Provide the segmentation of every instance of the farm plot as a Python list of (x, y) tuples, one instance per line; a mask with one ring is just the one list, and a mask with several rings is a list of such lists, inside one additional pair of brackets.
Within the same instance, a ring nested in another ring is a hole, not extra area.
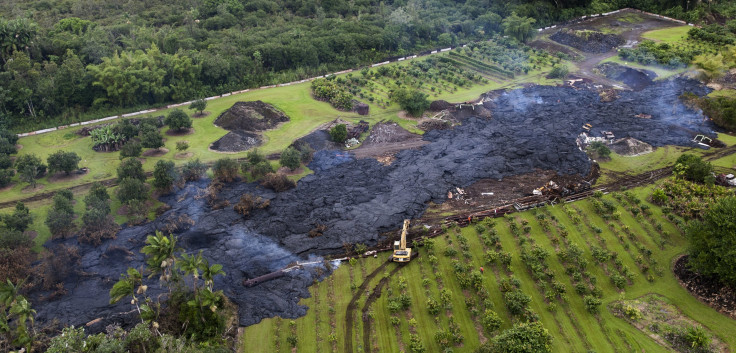
[(587, 352), (628, 352), (632, 351), (665, 352), (669, 350), (623, 319), (613, 303), (637, 298), (650, 293), (659, 295), (727, 346), (736, 344), (736, 338), (728, 334), (736, 329), (736, 323), (699, 302), (679, 286), (670, 269), (671, 260), (684, 251), (685, 240), (678, 226), (682, 221), (646, 201), (651, 190), (647, 188), (596, 197), (570, 204), (550, 206), (492, 220), (485, 220), (464, 228), (450, 225), (440, 237), (414, 244), (421, 256), (404, 267), (385, 263), (388, 253), (343, 264), (329, 278), (311, 288), (312, 297), (301, 302), (310, 308), (307, 315), (292, 323), (276, 318), (245, 328), (241, 349), (245, 352), (437, 352), (449, 349), (455, 352), (471, 352), (518, 322), (539, 320), (553, 337), (552, 351)]
[(436, 55), (423, 59), (371, 68), (364, 68), (358, 73), (349, 73), (317, 80), (312, 83), (313, 94), (316, 98), (330, 102), (339, 109), (350, 110), (353, 105), (351, 99), (357, 99), (383, 110), (388, 109), (392, 102), (391, 95), (396, 89), (407, 88), (423, 92), (432, 99), (437, 99), (479, 86), (487, 90), (501, 87), (512, 82), (518, 74), (522, 76), (548, 68), (561, 61), (545, 52), (536, 50), (522, 44), (518, 44), (505, 38), (495, 40), (471, 44), (463, 48), (457, 48), (445, 54)]

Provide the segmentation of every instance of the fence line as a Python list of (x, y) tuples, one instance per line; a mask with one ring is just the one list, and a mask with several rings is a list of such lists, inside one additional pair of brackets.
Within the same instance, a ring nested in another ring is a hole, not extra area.
[[(80, 126), (136, 116), (173, 108), (185, 106), (193, 102), (188, 100), (187, 102), (177, 103), (161, 107), (148, 109), (140, 111), (80, 122), (23, 133), (16, 134), (19, 137), (24, 137), (46, 133), (73, 127)], [(625, 8), (609, 12), (592, 15), (586, 15), (579, 18), (567, 21), (559, 25), (563, 25), (581, 22), (587, 20), (608, 16), (624, 11), (631, 11), (640, 13), (671, 21), (685, 25), (695, 26), (694, 24), (668, 17), (631, 8)], [(453, 49), (467, 46), (467, 44), (458, 44), (458, 45), (434, 50), (421, 52), (414, 55), (402, 57), (398, 57), (370, 65), (370, 67), (376, 67), (388, 64), (392, 62), (398, 62), (423, 56), (426, 56), (449, 51)], [(359, 70), (360, 68), (349, 69), (333, 73), (309, 78), (291, 82), (264, 86), (255, 89), (259, 90), (293, 85), (312, 81), (316, 79), (336, 75), (347, 73)], [(208, 101), (218, 98), (249, 92), (252, 89), (244, 89), (205, 98)], [(558, 25), (551, 26), (537, 29), (538, 32), (556, 28)]]

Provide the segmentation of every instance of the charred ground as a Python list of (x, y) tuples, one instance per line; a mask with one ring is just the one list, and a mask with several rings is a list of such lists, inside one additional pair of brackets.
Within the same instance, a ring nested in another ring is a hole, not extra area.
[[(684, 91), (703, 95), (709, 90), (693, 80), (675, 79), (656, 83), (638, 92), (624, 92), (613, 102), (601, 102), (597, 91), (585, 88), (536, 86), (504, 93), (483, 103), (493, 113), (491, 118), (468, 117), (453, 129), (428, 131), (422, 139), (428, 143), (418, 149), (399, 151), (393, 164), (384, 165), (372, 159), (357, 159), (349, 152), (332, 149), (333, 145), (324, 143), (324, 132), (305, 138), (317, 152), (309, 167), (316, 172), (300, 180), (297, 189), (275, 194), (252, 183), (233, 183), (225, 186), (219, 197), (234, 205), (245, 192), (271, 199), (269, 209), (255, 211), (245, 220), (230, 207), (213, 210), (202, 196), (207, 182), (191, 183), (175, 194), (161, 199), (172, 207), (154, 222), (140, 226), (124, 228), (115, 239), (96, 247), (78, 244), (74, 239), (63, 241), (80, 247), (81, 258), (78, 271), (64, 281), (68, 293), (52, 301), (41, 300), (42, 292), (35, 295), (40, 322), (56, 319), (65, 324), (83, 324), (99, 317), (106, 317), (91, 328), (99, 330), (112, 321), (124, 321), (117, 313), (130, 311), (129, 304), (108, 305), (107, 292), (127, 267), (141, 267), (143, 258), (139, 252), (146, 236), (158, 229), (173, 231), (179, 235), (181, 244), (189, 253), (203, 250), (206, 257), (224, 265), (227, 276), (216, 283), (240, 308), (240, 325), (250, 325), (276, 315), (287, 318), (304, 315), (307, 309), (298, 305), (299, 299), (308, 296), (307, 286), (329, 270), (322, 267), (299, 271), (252, 288), (242, 288), (242, 280), (267, 273), (299, 260), (342, 252), (345, 244), (377, 244), (379, 233), (393, 229), (404, 219), (421, 217), (429, 202), (441, 203), (447, 200), (447, 192), (457, 187), (464, 188), (482, 179), (500, 179), (538, 170), (553, 171), (560, 175), (588, 174), (592, 164), (575, 142), (583, 123), (591, 123), (597, 135), (601, 129), (613, 131), (619, 137), (633, 137), (655, 146), (672, 144), (688, 146), (694, 133), (711, 134), (711, 126), (703, 121), (702, 114), (683, 107), (678, 98)], [(321, 237), (309, 237), (309, 233), (317, 224), (327, 226)], [(641, 119), (634, 116), (642, 113), (652, 115), (651, 119)]]

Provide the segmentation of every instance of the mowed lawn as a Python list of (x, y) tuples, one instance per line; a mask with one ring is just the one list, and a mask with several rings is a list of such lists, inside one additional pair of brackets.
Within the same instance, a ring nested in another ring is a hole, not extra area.
[[(614, 202), (621, 215), (620, 220), (606, 221), (595, 213), (590, 200), (514, 214), (511, 222), (528, 225), (529, 232), (524, 243), (540, 246), (549, 253), (546, 262), (555, 279), (565, 285), (567, 300), (555, 299), (551, 305), (539, 283), (535, 282), (520, 254), (524, 245), (509, 229), (509, 220), (498, 218), (493, 226), (501, 240), (502, 250), (512, 254), (511, 271), (506, 271), (501, 265), (487, 263), (484, 258), (487, 249), (482, 239), (488, 228), (479, 233), (474, 226), (458, 229), (451, 227), (442, 235), (436, 238), (433, 254), (438, 261), (433, 266), (426, 248), (418, 247), (420, 257), (400, 269), (389, 281), (378, 300), (365, 310), (372, 321), (372, 330), (366, 333), (362, 331), (362, 311), (366, 295), (372, 291), (381, 275), (386, 276), (394, 264), (389, 265), (369, 284), (367, 293), (361, 294), (358, 310), (346, 313), (348, 300), (362, 283), (362, 276), (387, 259), (388, 253), (380, 254), (378, 259), (370, 258), (359, 260), (353, 265), (344, 262), (330, 277), (310, 288), (312, 296), (300, 303), (309, 307), (306, 316), (295, 320), (291, 330), (287, 319), (268, 319), (244, 329), (240, 344), (240, 352), (345, 352), (344, 340), (352, 340), (353, 352), (386, 352), (407, 351), (413, 334), (420, 339), (427, 352), (442, 352), (442, 348), (435, 339), (436, 332), (448, 329), (451, 320), (458, 324), (459, 332), (464, 338), (461, 344), (451, 345), (453, 352), (472, 352), (484, 341), (496, 335), (482, 330), (477, 310), (482, 301), (473, 289), (461, 288), (454, 269), (456, 263), (465, 263), (472, 271), (485, 267), (482, 285), (488, 293), (486, 304), (502, 318), (501, 330), (511, 327), (518, 319), (508, 313), (498, 283), (513, 277), (521, 282), (521, 290), (532, 298), (530, 306), (553, 337), (553, 352), (670, 352), (625, 321), (614, 316), (607, 305), (622, 298), (631, 299), (654, 293), (664, 296), (686, 315), (695, 320), (731, 347), (736, 346), (736, 322), (701, 303), (679, 285), (671, 270), (672, 261), (685, 251), (686, 241), (680, 230), (662, 214), (661, 210), (646, 200), (652, 188), (634, 189), (633, 195), (652, 210), (652, 215), (641, 219), (628, 211), (631, 204), (627, 199), (617, 200), (609, 194), (603, 197)], [(597, 279), (596, 287), (603, 291), (600, 314), (589, 313), (555, 252), (574, 244), (583, 249), (588, 273)], [(612, 271), (616, 272), (612, 262), (603, 267), (593, 259), (591, 248), (601, 246), (616, 253), (623, 265), (633, 272), (632, 278), (621, 291), (608, 280)], [(451, 308), (432, 316), (427, 309), (427, 298), (439, 299), (442, 289), (452, 292)], [(655, 274), (655, 270), (641, 271), (636, 260), (639, 247), (653, 250), (652, 260), (660, 274)], [(411, 298), (410, 308), (393, 313), (389, 309), (389, 301), (403, 292)], [(344, 337), (345, 314), (356, 317), (352, 337)], [(554, 220), (549, 231), (542, 230), (540, 214), (547, 220)], [(583, 221), (576, 224), (565, 208), (584, 216)], [(616, 236), (624, 226), (629, 227), (633, 235), (621, 238)], [(565, 241), (559, 242), (562, 227), (569, 232)], [(367, 334), (372, 347), (363, 347), (363, 337)], [(295, 351), (291, 345), (290, 336), (297, 337)], [(595, 226), (602, 230), (597, 236), (591, 231)], [(456, 255), (444, 253), (449, 248), (456, 249)]]
[(681, 42), (687, 39), (687, 35), (689, 30), (694, 28), (685, 24), (684, 26), (672, 27), (650, 31), (646, 32), (642, 34), (642, 38), (656, 41), (660, 42), (673, 43)]

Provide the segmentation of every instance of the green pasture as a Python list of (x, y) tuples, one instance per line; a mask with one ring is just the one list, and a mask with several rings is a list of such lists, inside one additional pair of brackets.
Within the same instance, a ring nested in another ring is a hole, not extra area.
[(660, 42), (673, 43), (681, 43), (687, 40), (687, 34), (689, 30), (693, 28), (693, 27), (686, 25), (682, 25), (684, 26), (672, 27), (649, 31), (642, 34), (642, 38), (656, 41)]
[[(484, 259), (485, 246), (474, 226), (458, 229), (452, 227), (435, 239), (434, 254), (438, 258), (436, 274), (432, 270), (427, 249), (417, 246), (421, 256), (400, 269), (389, 281), (378, 300), (365, 310), (372, 319), (372, 331), (363, 333), (361, 317), (365, 299), (378, 282), (381, 273), (367, 286), (368, 291), (362, 294), (356, 311), (346, 313), (348, 301), (362, 283), (362, 277), (387, 259), (387, 253), (359, 260), (353, 265), (344, 262), (330, 277), (310, 287), (311, 298), (302, 300), (301, 304), (309, 307), (307, 315), (296, 320), (295, 334), (289, 333), (286, 319), (268, 319), (244, 329), (240, 342), (240, 352), (345, 352), (344, 340), (352, 340), (354, 352), (385, 352), (408, 351), (411, 333), (418, 335), (427, 352), (440, 352), (443, 348), (434, 340), (435, 332), (448, 328), (450, 317), (457, 323), (464, 340), (461, 344), (451, 346), (454, 352), (471, 352), (486, 340), (497, 334), (484, 332), (479, 325), (479, 317), (472, 313), (480, 301), (473, 289), (462, 289), (453, 270), (453, 261), (467, 263), (472, 271), (484, 266), (483, 285), (488, 291), (492, 309), (503, 319), (501, 330), (511, 327), (518, 319), (507, 312), (498, 282), (511, 276), (521, 280), (521, 290), (532, 298), (530, 308), (539, 315), (541, 321), (554, 338), (552, 352), (664, 352), (668, 350), (624, 320), (616, 317), (607, 309), (609, 303), (623, 299), (631, 299), (654, 293), (664, 297), (686, 315), (704, 326), (731, 346), (736, 345), (736, 322), (701, 303), (680, 286), (671, 271), (672, 261), (686, 250), (686, 241), (681, 232), (662, 214), (661, 210), (646, 200), (651, 192), (652, 186), (633, 190), (634, 195), (653, 210), (649, 217), (636, 217), (628, 210), (631, 204), (608, 195), (603, 198), (613, 201), (621, 215), (619, 220), (606, 221), (595, 213), (590, 199), (565, 205), (584, 216), (584, 221), (576, 224), (560, 205), (514, 214), (514, 223), (528, 222), (530, 231), (525, 242), (532, 242), (551, 253), (546, 261), (556, 280), (564, 284), (567, 290), (567, 300), (555, 299), (552, 307), (520, 256), (522, 246), (509, 229), (508, 222), (503, 218), (496, 219), (494, 228), (500, 237), (502, 250), (512, 253), (511, 272), (498, 265), (487, 264)], [(555, 253), (571, 243), (580, 245), (588, 262), (587, 271), (597, 279), (596, 286), (602, 290), (602, 302), (599, 315), (587, 312), (581, 296), (574, 291), (573, 282)], [(634, 274), (633, 279), (620, 291), (609, 282), (609, 274), (616, 271), (610, 262), (605, 268), (591, 257), (591, 246), (602, 246), (615, 253)], [(452, 308), (431, 316), (427, 309), (427, 298), (439, 299), (440, 287), (452, 291)], [(661, 276), (640, 270), (635, 260), (640, 244), (653, 251), (652, 260), (661, 272)], [(393, 313), (388, 309), (389, 297), (404, 293), (412, 299), (409, 309)], [(344, 337), (345, 314), (356, 317), (352, 337)], [(539, 213), (556, 220), (550, 231), (544, 231), (538, 218)], [(634, 236), (619, 238), (615, 235), (625, 226), (630, 227)], [(463, 256), (460, 245), (460, 237), (467, 239), (468, 253)], [(286, 339), (291, 334), (299, 338), (296, 347), (292, 348)], [(565, 241), (558, 242), (561, 226), (569, 232)], [(449, 257), (442, 253), (448, 248), (456, 248), (457, 255)], [(371, 346), (363, 347), (363, 334), (368, 334)], [(400, 277), (407, 281), (408, 285), (403, 291), (399, 286)], [(603, 230), (598, 236), (591, 231), (594, 226)], [(328, 340), (331, 335), (337, 338), (335, 346)], [(386, 274), (397, 265), (391, 264), (384, 270)], [(656, 230), (656, 224), (661, 224), (661, 231)], [(651, 283), (646, 277), (652, 274)]]

